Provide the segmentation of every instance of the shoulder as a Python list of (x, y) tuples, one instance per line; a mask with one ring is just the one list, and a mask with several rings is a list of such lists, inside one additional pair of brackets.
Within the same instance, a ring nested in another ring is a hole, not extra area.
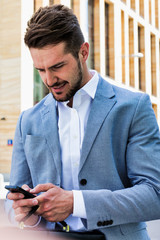
[(55, 101), (51, 93), (50, 93), (45, 97), (38, 103), (32, 107), (24, 111), (20, 114), (19, 119), (18, 121), (20, 125), (22, 124), (24, 126), (28, 126), (30, 124), (39, 124), (41, 120), (41, 112), (45, 109), (46, 109), (48, 105), (53, 105), (54, 107)]
[(43, 98), (43, 99), (32, 107), (24, 111), (23, 110), (23, 115), (26, 116), (34, 115), (39, 114), (42, 109), (50, 103), (53, 103), (55, 101), (51, 93), (50, 93)]
[(109, 83), (109, 82), (101, 77), (100, 76), (99, 86), (102, 90), (103, 94), (105, 94), (107, 96), (111, 95), (110, 96), (110, 97), (115, 98), (118, 103), (130, 103), (137, 104), (142, 101), (146, 101), (150, 102), (150, 98), (148, 94), (138, 91), (131, 90), (127, 89), (124, 87), (120, 87), (114, 84)]

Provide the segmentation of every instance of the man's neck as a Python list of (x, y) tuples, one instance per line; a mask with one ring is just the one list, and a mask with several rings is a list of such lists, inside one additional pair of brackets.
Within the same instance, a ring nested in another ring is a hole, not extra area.
[(72, 97), (67, 104), (71, 109), (73, 105), (73, 97)]

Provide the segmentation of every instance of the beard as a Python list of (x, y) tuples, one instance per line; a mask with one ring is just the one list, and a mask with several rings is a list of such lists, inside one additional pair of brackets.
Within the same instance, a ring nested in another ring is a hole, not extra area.
[[(83, 75), (82, 73), (82, 69), (79, 58), (77, 60), (77, 68), (75, 72), (76, 72), (76, 73), (72, 80), (73, 84), (73, 85), (68, 91), (65, 96), (61, 98), (60, 97), (58, 98), (52, 91), (52, 94), (55, 99), (56, 100), (60, 102), (68, 101), (72, 99), (75, 94), (81, 87)], [(59, 84), (57, 83), (55, 84), (54, 85), (54, 86), (58, 86)], [(57, 93), (57, 95), (61, 95), (61, 93)]]

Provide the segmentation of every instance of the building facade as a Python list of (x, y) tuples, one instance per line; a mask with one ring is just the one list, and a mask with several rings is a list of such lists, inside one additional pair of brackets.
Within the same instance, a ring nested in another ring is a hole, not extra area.
[(12, 148), (15, 128), (19, 114), (24, 110), (31, 107), (43, 98), (48, 92), (41, 80), (37, 72), (34, 68), (32, 62), (29, 52), (23, 41), (27, 21), (31, 16), (39, 7), (59, 3), (66, 5), (72, 8), (74, 12), (77, 16), (86, 40), (90, 45), (90, 55), (88, 61), (89, 67), (95, 69), (108, 81), (119, 86), (135, 91), (140, 91), (145, 92), (150, 95), (152, 105), (156, 115), (159, 126), (160, 124), (160, 0), (61, 0), (0, 0), (0, 96), (0, 173), (10, 173)]

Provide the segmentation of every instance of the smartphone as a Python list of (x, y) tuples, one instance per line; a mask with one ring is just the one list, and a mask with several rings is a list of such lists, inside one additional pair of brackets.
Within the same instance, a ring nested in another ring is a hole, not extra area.
[(23, 194), (25, 199), (32, 198), (36, 197), (36, 196), (27, 191), (26, 191), (20, 187), (19, 186), (7, 185), (4, 187), (11, 192), (14, 193), (18, 193), (16, 192), (21, 193)]
[[(27, 199), (36, 197), (36, 196), (27, 191), (26, 191), (20, 187), (18, 186), (10, 185), (6, 185), (5, 188), (11, 192), (14, 193), (22, 193), (24, 195), (24, 199)], [(40, 206), (37, 205), (32, 207), (32, 212), (35, 212), (38, 208)]]

